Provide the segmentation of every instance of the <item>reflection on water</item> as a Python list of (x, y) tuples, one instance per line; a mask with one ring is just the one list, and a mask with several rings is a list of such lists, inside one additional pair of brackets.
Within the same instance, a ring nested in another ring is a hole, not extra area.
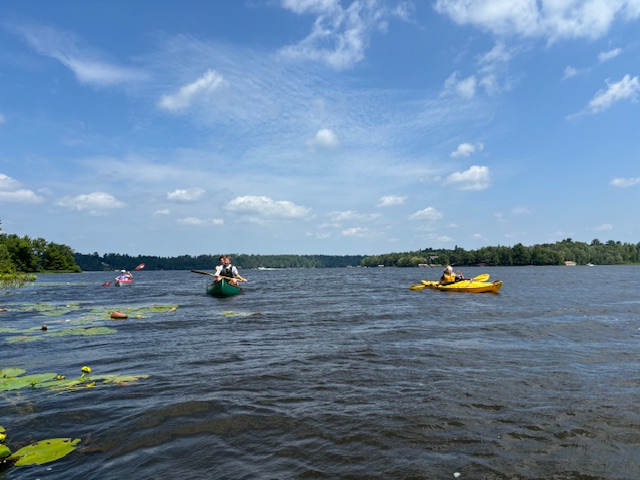
[[(137, 272), (132, 288), (101, 287), (111, 272), (42, 276), (34, 286), (1, 292), (0, 306), (10, 310), (0, 313), (2, 368), (17, 366), (31, 373), (53, 371), (71, 376), (86, 364), (97, 374), (149, 375), (149, 379), (57, 394), (37, 389), (0, 392), (2, 422), (13, 450), (32, 440), (56, 437), (80, 437), (79, 449), (60, 461), (42, 466), (7, 469), (4, 478), (90, 479), (221, 478), (454, 478), (513, 479), (570, 478), (639, 479), (640, 407), (638, 351), (640, 270), (636, 267), (465, 268), (467, 278), (486, 272), (505, 283), (498, 295), (409, 290), (408, 285), (439, 277), (438, 269), (344, 269), (245, 271), (244, 295), (221, 300), (204, 295), (208, 277), (188, 272)], [(32, 342), (12, 342), (6, 328), (25, 330), (45, 323), (53, 333), (71, 325), (115, 329), (111, 334), (48, 336)], [(153, 305), (178, 305), (175, 312), (163, 311), (117, 321), (104, 316), (107, 311), (141, 311)], [(44, 309), (26, 308), (37, 304), (60, 307), (56, 315), (44, 316)]]

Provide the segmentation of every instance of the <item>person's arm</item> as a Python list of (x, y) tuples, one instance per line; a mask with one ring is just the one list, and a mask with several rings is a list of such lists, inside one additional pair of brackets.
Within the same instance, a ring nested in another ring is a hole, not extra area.
[(239, 274), (239, 273), (236, 267), (234, 266), (232, 270), (234, 277), (239, 279), (243, 282), (247, 282), (247, 280)]

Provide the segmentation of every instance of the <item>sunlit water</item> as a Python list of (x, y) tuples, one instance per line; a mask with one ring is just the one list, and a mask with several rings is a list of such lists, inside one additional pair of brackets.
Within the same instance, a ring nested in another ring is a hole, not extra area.
[(178, 305), (177, 311), (118, 321), (105, 319), (92, 324), (115, 328), (117, 333), (106, 335), (52, 337), (29, 343), (9, 343), (9, 334), (0, 334), (1, 368), (16, 366), (30, 373), (55, 372), (77, 377), (81, 365), (89, 365), (95, 374), (150, 375), (127, 386), (111, 385), (57, 394), (39, 388), (0, 392), (0, 424), (7, 429), (12, 450), (33, 440), (58, 437), (82, 438), (79, 448), (58, 462), (32, 467), (13, 467), (0, 475), (8, 479), (448, 479), (640, 479), (640, 267), (584, 267), (464, 268), (467, 278), (485, 272), (505, 283), (499, 295), (408, 290), (408, 285), (440, 277), (440, 269), (358, 269), (244, 270), (244, 294), (224, 300), (204, 295), (208, 277), (188, 272), (136, 272), (132, 288), (101, 287), (116, 274), (41, 275), (33, 287), (0, 291), (0, 327), (28, 328), (48, 324), (50, 333), (79, 317), (79, 310), (55, 317), (16, 312), (21, 306), (47, 302), (121, 310), (156, 305)]

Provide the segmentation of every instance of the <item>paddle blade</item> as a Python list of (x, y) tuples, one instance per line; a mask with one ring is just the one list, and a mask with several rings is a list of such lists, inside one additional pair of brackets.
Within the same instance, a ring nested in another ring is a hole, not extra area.
[(108, 281), (103, 284), (102, 283), (103, 288), (105, 286), (109, 286), (111, 285), (111, 281)]
[(409, 289), (412, 290), (421, 290), (425, 288), (426, 288), (426, 286), (422, 284), (416, 284), (414, 285), (410, 285)]
[(143, 269), (145, 266), (145, 264), (143, 263), (139, 265), (133, 270), (137, 270), (135, 271)]
[(480, 282), (484, 282), (488, 280), (490, 276), (489, 274), (482, 274), (478, 276), (477, 276), (470, 280)]

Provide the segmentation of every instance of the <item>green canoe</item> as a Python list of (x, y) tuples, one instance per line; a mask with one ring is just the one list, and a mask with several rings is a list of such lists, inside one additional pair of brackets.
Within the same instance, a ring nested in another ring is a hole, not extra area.
[(217, 297), (227, 297), (236, 295), (242, 292), (242, 290), (240, 287), (229, 284), (229, 282), (224, 278), (219, 281), (207, 286), (207, 294)]

